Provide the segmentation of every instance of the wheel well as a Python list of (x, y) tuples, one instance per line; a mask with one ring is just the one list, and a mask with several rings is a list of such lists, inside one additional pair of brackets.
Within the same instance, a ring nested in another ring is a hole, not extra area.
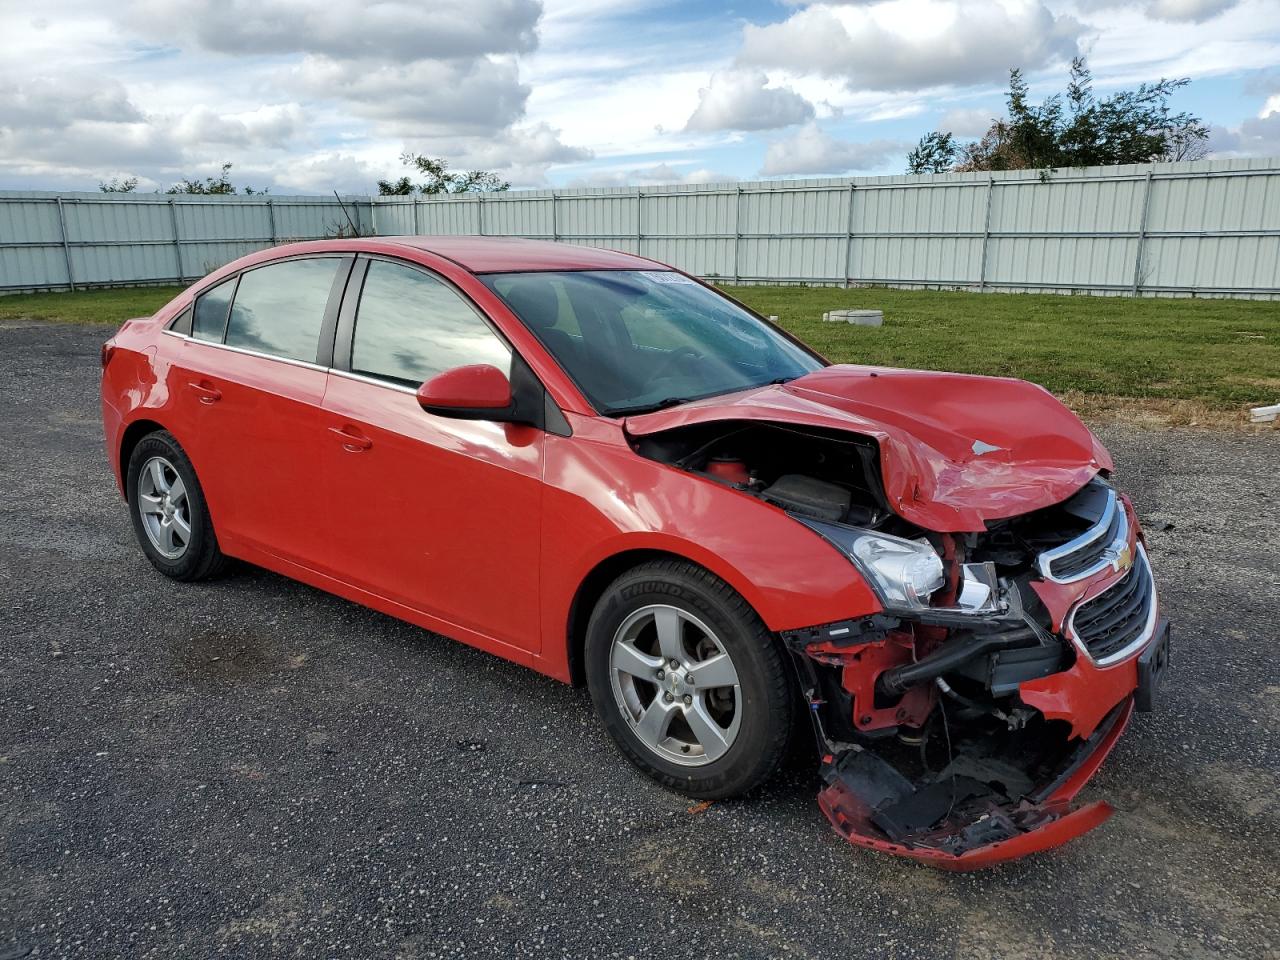
[(661, 550), (641, 549), (626, 551), (605, 559), (589, 572), (580, 585), (571, 606), (568, 621), (568, 658), (571, 681), (576, 687), (586, 683), (583, 663), (587, 629), (592, 612), (604, 591), (613, 581), (632, 568), (654, 560), (671, 559), (705, 568), (681, 555)]
[(136, 420), (125, 429), (121, 442), (119, 467), (123, 485), (127, 488), (125, 473), (133, 450), (142, 439), (149, 434), (164, 428), (161, 424), (147, 420)]

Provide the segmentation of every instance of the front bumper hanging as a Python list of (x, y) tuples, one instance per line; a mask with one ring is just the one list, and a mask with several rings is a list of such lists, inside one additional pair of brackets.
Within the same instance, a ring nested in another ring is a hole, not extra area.
[(1089, 739), (1081, 743), (1055, 778), (1028, 797), (1013, 798), (988, 781), (959, 772), (924, 785), (912, 784), (887, 762), (868, 750), (851, 750), (824, 758), (823, 775), (827, 785), (818, 796), (819, 805), (838, 833), (854, 845), (911, 858), (943, 869), (961, 871), (984, 868), (1058, 846), (1097, 827), (1111, 816), (1112, 806), (1100, 801), (1072, 809), (1072, 800), (1108, 754), (1127, 725), (1133, 710), (1132, 697), (1115, 707)]

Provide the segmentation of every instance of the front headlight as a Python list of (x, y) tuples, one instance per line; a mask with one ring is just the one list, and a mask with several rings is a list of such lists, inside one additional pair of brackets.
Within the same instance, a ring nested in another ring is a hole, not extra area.
[(851, 559), (872, 584), (886, 608), (907, 612), (916, 612), (929, 609), (928, 597), (943, 586), (945, 581), (942, 560), (930, 545), (885, 534), (858, 529), (793, 515), (799, 521), (812, 529)]

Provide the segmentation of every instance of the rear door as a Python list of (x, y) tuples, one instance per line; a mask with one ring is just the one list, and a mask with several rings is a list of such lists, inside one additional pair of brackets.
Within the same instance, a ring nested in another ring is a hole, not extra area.
[(435, 617), (527, 652), (539, 650), (538, 581), (543, 431), (529, 426), (449, 419), (425, 413), (416, 402), (416, 388), (432, 375), (463, 364), (488, 363), (510, 375), (512, 351), (475, 305), (442, 278), (418, 266), (388, 259), (360, 258), (351, 280), (338, 329), (334, 366), (324, 400), (326, 444), (322, 473), (327, 486), (334, 572), (350, 582)]
[(171, 388), (190, 428), (183, 438), (208, 497), (216, 528), (230, 549), (241, 543), (298, 563), (314, 565), (323, 545), (323, 497), (316, 477), (320, 467), (323, 399), (330, 346), (321, 354), (322, 330), (327, 324), (329, 344), (342, 290), (354, 257), (325, 256), (292, 258), (252, 268), (203, 294), (196, 302), (191, 333), (183, 345)]

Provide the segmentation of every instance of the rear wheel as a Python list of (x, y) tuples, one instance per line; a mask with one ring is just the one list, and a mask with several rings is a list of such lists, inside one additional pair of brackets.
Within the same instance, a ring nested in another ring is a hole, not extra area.
[(625, 757), (661, 784), (698, 798), (717, 799), (745, 793), (773, 774), (785, 752), (792, 723), (793, 690), (779, 645), (749, 605), (724, 582), (690, 563), (672, 560), (647, 563), (624, 574), (605, 591), (589, 622), (585, 658), (588, 683), (598, 714)]
[(226, 567), (227, 559), (220, 551), (203, 492), (190, 461), (174, 437), (165, 430), (146, 435), (133, 449), (126, 468), (126, 492), (136, 538), (150, 562), (165, 575), (181, 581), (193, 581), (216, 576)]

